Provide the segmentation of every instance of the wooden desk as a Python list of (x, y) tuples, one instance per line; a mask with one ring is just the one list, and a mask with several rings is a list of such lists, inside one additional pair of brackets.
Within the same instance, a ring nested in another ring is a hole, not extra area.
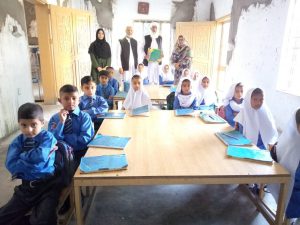
[[(111, 135), (128, 136), (132, 137), (125, 150), (129, 164), (128, 169), (124, 171), (86, 174), (80, 174), (78, 169), (74, 177), (74, 184), (76, 207), (76, 216), (78, 225), (83, 225), (81, 210), (80, 193), (80, 186), (103, 186), (126, 185), (150, 185), (173, 184), (224, 184), (281, 183), (281, 188), (279, 202), (276, 215), (267, 216), (268, 212), (261, 211), (271, 224), (282, 224), (284, 216), (284, 205), (283, 200), (286, 195), (290, 176), (288, 172), (278, 164), (271, 165), (229, 158), (225, 154), (226, 146), (213, 134), (217, 131), (228, 129), (228, 125), (212, 124), (204, 124), (199, 117), (175, 117), (173, 111), (162, 110), (150, 111), (150, 117), (133, 117), (127, 116), (122, 120), (104, 120), (100, 130), (101, 134)], [(123, 151), (104, 149), (90, 148), (85, 156), (92, 156), (106, 154), (119, 154)], [(257, 205), (258, 209), (262, 210), (259, 205)]]
[[(170, 87), (166, 87), (157, 85), (144, 85), (144, 86), (148, 93), (150, 97), (151, 101), (161, 101), (166, 102), (166, 98), (170, 93)], [(118, 101), (122, 101), (122, 102), (126, 99), (122, 97), (114, 97), (113, 100), (113, 109), (116, 109), (116, 102)]]

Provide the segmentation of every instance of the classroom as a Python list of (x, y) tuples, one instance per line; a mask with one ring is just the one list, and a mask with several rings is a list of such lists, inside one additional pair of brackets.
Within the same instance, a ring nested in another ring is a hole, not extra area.
[(236, 225), (300, 225), (300, 90), (297, 84), (300, 80), (300, 26), (300, 0), (54, 0), (0, 0), (0, 221), (0, 225), (100, 225), (104, 224), (129, 225)]

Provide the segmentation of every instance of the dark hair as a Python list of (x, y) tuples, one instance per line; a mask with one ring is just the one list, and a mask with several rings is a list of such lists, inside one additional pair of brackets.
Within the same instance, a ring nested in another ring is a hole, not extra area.
[(114, 68), (110, 66), (105, 68), (107, 69), (105, 70), (110, 70), (108, 69), (114, 70)]
[(133, 75), (131, 79), (131, 81), (135, 79), (141, 79), (141, 76), (139, 75)]
[(18, 110), (18, 121), (20, 121), (20, 119), (39, 119), (40, 121), (44, 121), (43, 110), (41, 106), (37, 104), (33, 103), (26, 103), (22, 105), (21, 105)]
[(59, 91), (60, 96), (62, 93), (73, 93), (78, 92), (78, 90), (76, 86), (68, 84), (67, 84), (63, 86), (62, 86)]
[(179, 39), (180, 38), (184, 38), (183, 35), (179, 35), (178, 38)]
[(244, 84), (240, 82), (236, 84), (235, 88), (240, 87), (242, 87), (242, 89), (244, 85), (242, 85)]
[(190, 83), (192, 82), (188, 79), (184, 79), (182, 82), (182, 84), (186, 82)]
[(83, 86), (85, 84), (89, 84), (90, 82), (94, 82), (92, 77), (90, 76), (84, 76), (81, 80), (81, 86)]
[(101, 70), (99, 73), (98, 77), (104, 76), (108, 77), (109, 73), (107, 70)]
[(205, 80), (203, 79), (208, 79), (209, 82), (211, 80), (206, 76), (204, 76), (201, 81)]
[(96, 41), (98, 38), (98, 34), (101, 30), (103, 32), (104, 36), (103, 40), (106, 41), (106, 37), (105, 32), (103, 28), (99, 28), (96, 32)]
[(252, 93), (251, 95), (251, 99), (253, 96), (259, 95), (263, 95), (263, 93), (262, 89), (258, 88), (255, 88)]
[(300, 125), (300, 107), (296, 112), (295, 117), (297, 126), (298, 125)]

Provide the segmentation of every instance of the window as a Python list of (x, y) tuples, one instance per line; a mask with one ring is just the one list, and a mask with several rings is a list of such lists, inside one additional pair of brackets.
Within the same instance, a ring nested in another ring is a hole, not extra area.
[(300, 96), (300, 36), (300, 28), (299, 24), (300, 18), (300, 1), (292, 0), (294, 1), (290, 1), (290, 5), (287, 23), (286, 24), (286, 28), (282, 50), (277, 86), (278, 90), (286, 92), (295, 95)]

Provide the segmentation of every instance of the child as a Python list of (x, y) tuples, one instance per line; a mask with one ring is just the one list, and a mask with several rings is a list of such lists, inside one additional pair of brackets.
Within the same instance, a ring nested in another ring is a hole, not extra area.
[(106, 101), (103, 97), (95, 95), (96, 89), (96, 85), (93, 80), (91, 76), (86, 76), (81, 79), (81, 88), (84, 93), (84, 95), (80, 97), (80, 101), (79, 106), (80, 110), (87, 112), (91, 117), (91, 118), (94, 123), (94, 129), (96, 133), (98, 130), (103, 120), (104, 119), (98, 119), (97, 116), (98, 115), (102, 114), (108, 111), (108, 105)]
[(59, 93), (59, 97), (58, 101), (62, 104), (63, 108), (57, 113), (50, 118), (48, 130), (53, 133), (57, 140), (62, 140), (66, 142), (69, 146), (73, 148), (74, 154), (75, 168), (77, 168), (80, 162), (81, 157), (85, 155), (87, 149), (87, 145), (91, 140), (94, 134), (93, 124), (91, 118), (88, 113), (81, 111), (78, 106), (79, 104), (79, 97), (78, 90), (75, 86), (71, 85), (65, 85), (60, 88)]
[(96, 95), (101, 96), (106, 100), (108, 104), (110, 109), (114, 108), (113, 107), (113, 101), (114, 91), (113, 87), (108, 83), (109, 76), (108, 78), (108, 71), (104, 70), (103, 70), (99, 72), (99, 84), (97, 85), (96, 94)]
[(191, 80), (192, 77), (191, 72), (188, 68), (184, 68), (186, 69), (183, 69), (181, 78), (190, 78)]
[(277, 139), (278, 135), (273, 117), (270, 111), (267, 106), (263, 103), (264, 97), (263, 91), (259, 88), (254, 89), (250, 89), (247, 93), (244, 100), (244, 106), (234, 119), (235, 122), (237, 122), (236, 129), (243, 133), (243, 135), (249, 139), (261, 149), (270, 149)]
[[(271, 153), (273, 159), (285, 167), (291, 174), (291, 180), (286, 200), (287, 200), (286, 209), (286, 217), (290, 219), (291, 218), (298, 218), (297, 225), (300, 217), (300, 168), (299, 164), (300, 160), (300, 148), (299, 150), (300, 142), (300, 109), (297, 109), (293, 114), (290, 120), (289, 120), (286, 128), (281, 135), (278, 140), (278, 144), (272, 148)], [(274, 196), (277, 201), (278, 199), (279, 190), (280, 186), (275, 184), (268, 186), (271, 192)]]
[(146, 73), (144, 65), (143, 63), (139, 63), (137, 68), (136, 75), (139, 75), (143, 81), (144, 86), (145, 85), (149, 84), (149, 80), (147, 76), (147, 71)]
[(174, 82), (174, 76), (171, 71), (168, 64), (167, 64), (165, 65), (164, 65), (163, 69), (160, 73), (159, 79), (159, 83), (160, 85), (169, 84), (173, 84)]
[(241, 83), (234, 83), (236, 84), (232, 84), (224, 100), (223, 101), (224, 105), (225, 117), (226, 120), (233, 128), (235, 123), (233, 119), (240, 111), (243, 106), (243, 84)]
[(146, 105), (148, 105), (150, 110), (152, 104), (148, 94), (144, 88), (143, 89), (143, 84), (140, 76), (138, 75), (134, 75), (131, 80), (130, 90), (129, 91), (123, 104), (123, 106), (127, 111), (128, 109), (130, 110)]
[(112, 76), (114, 76), (114, 68), (112, 67), (107, 67), (106, 70), (108, 71), (108, 75), (109, 79), (108, 84), (109, 84), (113, 87), (114, 91), (114, 96), (119, 90), (119, 84), (117, 80), (118, 79), (116, 79)]
[[(55, 174), (55, 149), (57, 141), (51, 133), (42, 129), (44, 122), (43, 111), (40, 105), (32, 103), (26, 103), (21, 105), (18, 111), (18, 122), (22, 134), (16, 137), (10, 145), (8, 149), (6, 160), (6, 167), (12, 175), (12, 179), (22, 179), (21, 185), (15, 187), (13, 196), (7, 204), (0, 208), (0, 224), (12, 224), (16, 225), (21, 224), (41, 224), (52, 225), (57, 223), (56, 209), (61, 191), (61, 187)], [(32, 211), (31, 216), (25, 216), (31, 209)]]
[(180, 83), (179, 84), (181, 88), (180, 92), (175, 96), (175, 98), (173, 106), (175, 110), (177, 109), (181, 109), (188, 108), (197, 109), (197, 100), (195, 95), (191, 92), (192, 82), (190, 79), (186, 78)]
[(205, 76), (201, 78), (200, 78), (198, 86), (197, 100), (199, 106), (208, 106), (214, 108), (215, 105), (217, 100), (215, 91), (210, 87), (209, 88), (210, 83), (210, 79), (206, 76)]

